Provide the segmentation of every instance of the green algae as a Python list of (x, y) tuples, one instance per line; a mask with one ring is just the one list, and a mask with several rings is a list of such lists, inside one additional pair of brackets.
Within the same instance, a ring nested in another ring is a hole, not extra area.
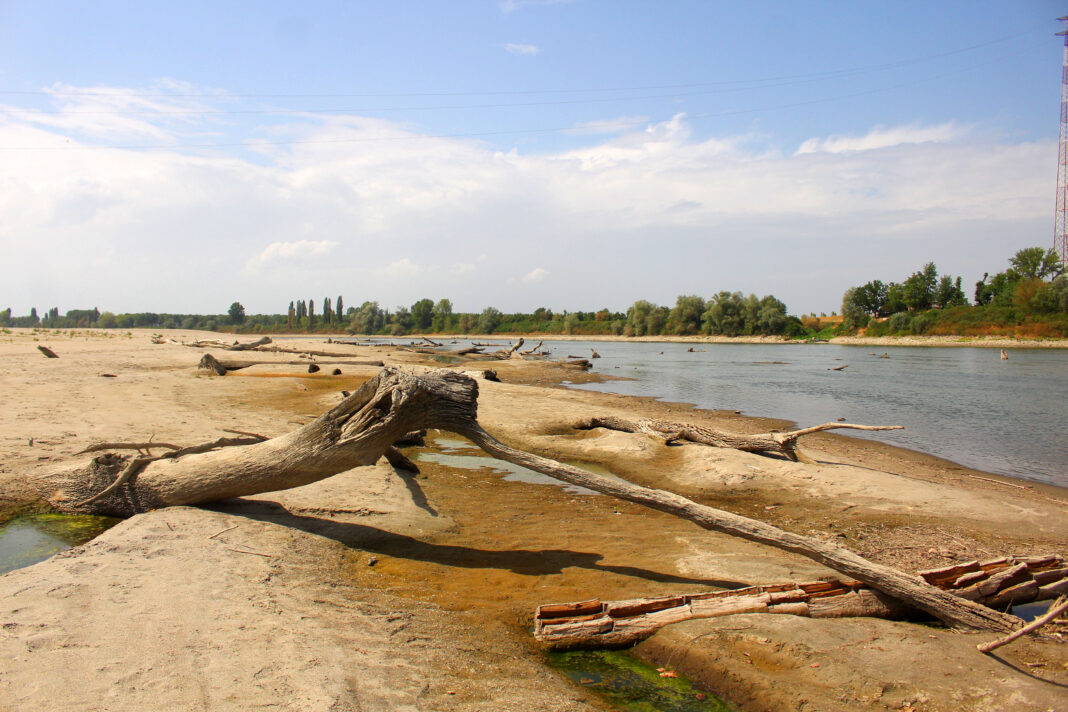
[(18, 516), (0, 526), (0, 574), (44, 561), (59, 552), (88, 542), (122, 520), (111, 518), (86, 515), (72, 515), (52, 513)]
[(731, 708), (712, 694), (695, 687), (691, 681), (683, 676), (662, 676), (661, 672), (626, 651), (596, 650), (547, 653), (547, 659), (550, 666), (566, 675), (584, 688), (599, 695), (622, 712), (731, 712)]

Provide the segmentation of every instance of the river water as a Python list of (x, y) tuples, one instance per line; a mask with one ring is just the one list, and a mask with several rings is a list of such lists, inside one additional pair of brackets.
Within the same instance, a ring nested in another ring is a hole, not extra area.
[(698, 352), (688, 352), (689, 343), (545, 341), (554, 358), (571, 354), (588, 357), (592, 348), (603, 357), (593, 361), (595, 372), (635, 379), (572, 386), (577, 388), (691, 403), (701, 408), (739, 410), (747, 415), (789, 419), (803, 427), (843, 419), (852, 423), (905, 425), (905, 430), (870, 433), (840, 432), (932, 454), (972, 468), (1030, 480), (1068, 486), (1068, 351), (1057, 349), (1013, 349), (1003, 361), (997, 348), (844, 346), (827, 344), (692, 344)]

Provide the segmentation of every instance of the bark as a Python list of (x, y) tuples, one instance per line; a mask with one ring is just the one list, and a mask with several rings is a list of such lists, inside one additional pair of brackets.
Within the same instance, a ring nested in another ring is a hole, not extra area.
[(265, 336), (253, 342), (239, 343), (235, 341), (231, 344), (226, 344), (219, 340), (201, 340), (184, 344), (187, 346), (199, 348), (213, 347), (231, 351), (238, 351), (255, 350), (267, 344), (273, 343), (271, 339)]
[(829, 423), (787, 432), (770, 432), (751, 435), (729, 433), (698, 425), (651, 419), (634, 421), (608, 416), (585, 419), (574, 424), (573, 428), (587, 430), (600, 427), (623, 432), (648, 434), (662, 439), (668, 444), (681, 440), (717, 447), (734, 449), (762, 454), (770, 453), (781, 455), (792, 461), (810, 464), (817, 464), (797, 449), (797, 440), (804, 435), (832, 429), (850, 429), (872, 431), (903, 429), (903, 426), (874, 426), (843, 423)]
[[(746, 613), (787, 614), (817, 618), (862, 616), (895, 619), (914, 617), (919, 612), (858, 582), (820, 581), (806, 584), (785, 583), (706, 593), (673, 595), (614, 602), (597, 600), (540, 606), (535, 613), (535, 638), (552, 649), (591, 648), (633, 645), (668, 624), (690, 619), (718, 617)], [(1032, 581), (1068, 581), (1068, 570), (1061, 555), (1020, 559), (1005, 558), (983, 563), (975, 562), (928, 571), (921, 574), (929, 583), (959, 596), (963, 594), (960, 578), (988, 577), (996, 573), (1021, 567)], [(989, 607), (999, 608), (997, 591), (992, 590), (989, 597), (980, 601)], [(1045, 598), (1054, 598), (1051, 591)]]
[(596, 648), (630, 646), (648, 637), (666, 625), (687, 620), (753, 613), (785, 614), (819, 618), (834, 618), (863, 616), (898, 619), (907, 615), (908, 608), (894, 599), (864, 587), (860, 582), (834, 582), (794, 583), (757, 586), (727, 591), (602, 602), (596, 599), (579, 603), (544, 605), (536, 610), (534, 635), (537, 640), (552, 649)]
[[(943, 591), (914, 576), (866, 560), (834, 544), (784, 531), (765, 523), (705, 506), (670, 492), (646, 488), (514, 449), (494, 439), (476, 420), (478, 386), (475, 379), (444, 369), (417, 376), (386, 367), (343, 401), (303, 428), (262, 443), (149, 461), (117, 488), (111, 487), (131, 463), (121, 455), (109, 453), (72, 468), (55, 471), (40, 482), (48, 500), (59, 509), (122, 516), (171, 505), (195, 505), (216, 500), (296, 487), (363, 465), (372, 465), (392, 448), (394, 442), (413, 430), (435, 428), (460, 434), (491, 455), (564, 481), (678, 516), (703, 527), (806, 556), (890, 596), (925, 611), (954, 626), (1008, 632), (1020, 624), (1019, 619), (986, 608)], [(96, 496), (110, 488), (106, 496)]]
[[(308, 361), (291, 360), (287, 361), (263, 360), (220, 360), (209, 354), (205, 354), (199, 363), (197, 368), (214, 371), (217, 375), (223, 376), (232, 371), (242, 370), (257, 365), (291, 365), (308, 366)], [(375, 360), (342, 360), (338, 361), (320, 362), (320, 366), (349, 365), (370, 366), (382, 367), (385, 363)]]

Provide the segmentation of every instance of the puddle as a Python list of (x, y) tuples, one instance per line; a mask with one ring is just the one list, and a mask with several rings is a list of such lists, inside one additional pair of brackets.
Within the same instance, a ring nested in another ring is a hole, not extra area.
[(550, 666), (562, 672), (584, 688), (595, 692), (623, 712), (731, 712), (731, 708), (718, 698), (696, 687), (686, 677), (662, 677), (656, 669), (626, 651), (601, 651), (548, 652), (547, 657)]
[[(441, 452), (420, 451), (412, 454), (412, 460), (431, 462), (459, 469), (474, 470), (482, 469), (503, 475), (503, 480), (534, 484), (560, 486), (568, 493), (580, 495), (598, 495), (596, 491), (563, 482), (521, 466), (488, 456), (467, 441), (445, 437), (428, 438), (428, 443)], [(563, 462), (603, 476), (616, 478), (611, 472), (598, 465), (582, 462), (565, 461)]]
[(43, 561), (59, 552), (88, 542), (121, 520), (112, 518), (83, 515), (41, 514), (15, 518), (0, 527), (0, 574)]
[(1011, 614), (1016, 616), (1027, 622), (1032, 621), (1048, 612), (1054, 600), (1044, 600), (1036, 602), (1020, 604), (1011, 607)]

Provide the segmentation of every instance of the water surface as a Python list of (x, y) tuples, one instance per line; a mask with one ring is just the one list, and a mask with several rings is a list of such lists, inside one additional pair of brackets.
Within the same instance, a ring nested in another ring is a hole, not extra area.
[(632, 342), (545, 342), (553, 358), (569, 354), (588, 356), (593, 348), (603, 357), (593, 361), (596, 372), (635, 379), (572, 386), (577, 388), (691, 403), (701, 408), (742, 410), (746, 415), (781, 418), (806, 426), (844, 419), (851, 423), (904, 425), (906, 430), (871, 433), (841, 431), (852, 436), (865, 437), (939, 456), (973, 468), (1016, 477), (1068, 486), (1068, 440), (1065, 436), (1068, 411), (1068, 351), (1057, 349), (1012, 349), (1004, 361), (997, 349), (966, 347), (847, 346), (826, 344), (694, 344), (695, 352), (687, 352), (691, 344)]

